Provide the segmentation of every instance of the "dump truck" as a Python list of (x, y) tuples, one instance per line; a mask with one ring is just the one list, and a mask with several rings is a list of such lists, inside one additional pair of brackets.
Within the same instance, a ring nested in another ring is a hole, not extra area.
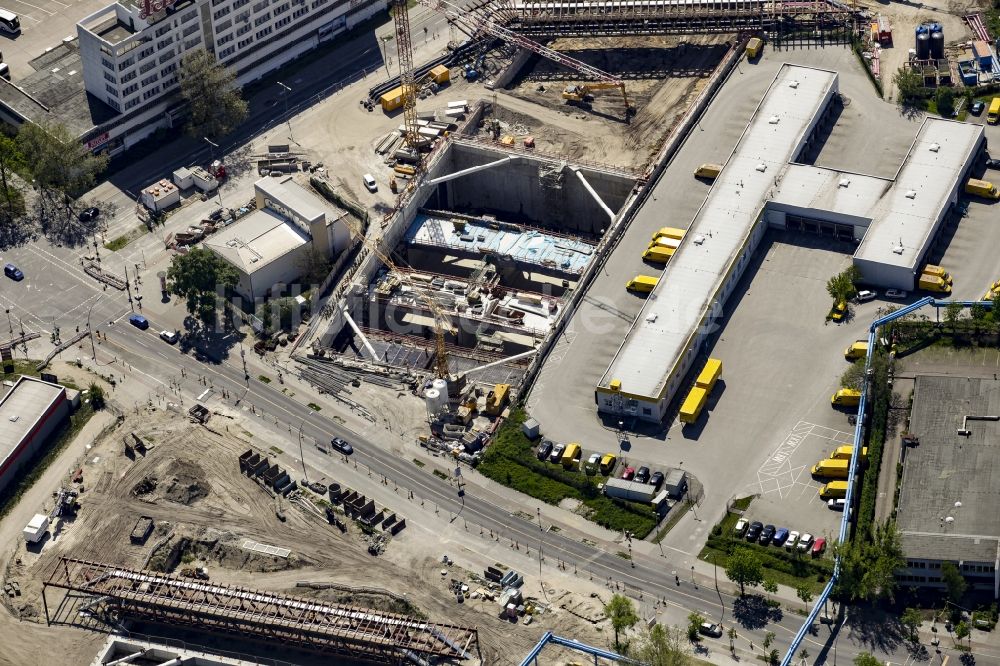
[(763, 45), (763, 40), (757, 37), (753, 37), (748, 41), (746, 49), (747, 59), (749, 60), (757, 58), (761, 53)]
[(722, 367), (722, 361), (718, 359), (709, 358), (696, 380), (696, 386), (702, 388), (708, 393), (710, 393), (721, 375)]
[(993, 97), (990, 103), (987, 115), (987, 124), (997, 124), (1000, 120), (1000, 97)]
[(655, 241), (662, 237), (667, 238), (671, 238), (677, 240), (682, 240), (687, 232), (683, 229), (668, 227), (664, 227), (659, 229), (656, 233), (654, 233), (651, 240)]
[(567, 446), (561, 458), (561, 462), (564, 468), (571, 469), (578, 465), (582, 455), (582, 450), (579, 443), (570, 443)]
[(642, 257), (645, 260), (655, 263), (666, 263), (672, 255), (674, 251), (672, 248), (667, 248), (658, 245), (648, 248), (643, 252)]
[(918, 284), (918, 288), (920, 289), (937, 293), (950, 294), (952, 290), (952, 286), (938, 276), (934, 276), (921, 274)]
[(846, 497), (848, 486), (848, 482), (843, 480), (838, 480), (834, 481), (830, 481), (820, 488), (819, 493), (820, 498), (825, 500), (830, 499), (840, 499)]
[(835, 407), (854, 407), (858, 406), (860, 402), (861, 392), (854, 389), (846, 388), (841, 388), (831, 396), (831, 404)]
[(658, 278), (644, 275), (638, 275), (626, 283), (626, 290), (642, 293), (649, 293), (655, 288), (658, 282)]
[(846, 360), (851, 361), (865, 357), (868, 351), (868, 342), (864, 340), (858, 340), (850, 345), (845, 351), (844, 355)]
[[(849, 459), (853, 456), (854, 447), (851, 445), (845, 445), (836, 448), (829, 457), (832, 459)], [(867, 459), (867, 447), (863, 447), (861, 453), (861, 459), (863, 460)]]
[(695, 386), (687, 395), (679, 411), (679, 418), (682, 423), (689, 424), (696, 422), (707, 400), (708, 393), (705, 389)]
[(840, 459), (826, 459), (819, 462), (811, 468), (811, 474), (817, 477), (835, 479), (847, 479), (850, 465), (850, 460)]
[(970, 178), (965, 185), (965, 192), (969, 194), (995, 200), (1000, 198), (1000, 190), (992, 183), (988, 181), (978, 179)]

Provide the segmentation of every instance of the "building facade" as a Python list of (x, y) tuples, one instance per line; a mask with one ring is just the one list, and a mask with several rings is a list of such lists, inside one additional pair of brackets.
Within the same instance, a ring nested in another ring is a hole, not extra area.
[(138, 0), (120, 0), (82, 19), (77, 26), (85, 90), (119, 114), (115, 120), (98, 127), (83, 140), (90, 149), (118, 153), (153, 133), (157, 128), (174, 126), (186, 113), (177, 96), (182, 58), (192, 51), (204, 48), (235, 73), (239, 86), (259, 78), (386, 9), (386, 0), (183, 0), (163, 9)]
[(59, 385), (22, 375), (0, 401), (0, 491), (16, 478), (23, 468), (39, 451), (50, 442), (51, 438), (68, 419), (71, 407), (65, 388)]

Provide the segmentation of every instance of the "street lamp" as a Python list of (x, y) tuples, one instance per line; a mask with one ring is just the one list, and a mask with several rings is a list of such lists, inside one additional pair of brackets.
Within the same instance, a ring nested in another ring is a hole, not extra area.
[(308, 480), (305, 462), (302, 441), (302, 430), (305, 420), (304, 416), (298, 428), (298, 440), (300, 455), (300, 460), (302, 465), (303, 475), (303, 479), (308, 486)]
[(211, 153), (212, 161), (216, 160), (215, 159), (215, 152), (220, 146), (206, 137), (202, 137), (204, 141), (211, 146)]
[(288, 98), (292, 90), (289, 86), (279, 81), (276, 81), (277, 85), (281, 87), (284, 91), (282, 95), (284, 99), (285, 115), (289, 133), (289, 140), (292, 140), (292, 131), (290, 122), (290, 118), (288, 114)]
[(96, 363), (96, 348), (94, 342), (93, 328), (91, 328), (90, 321), (91, 314), (94, 307), (104, 295), (102, 294), (95, 300), (88, 311), (87, 320), (87, 325), (88, 331), (90, 335), (90, 339), (92, 344), (92, 358)]

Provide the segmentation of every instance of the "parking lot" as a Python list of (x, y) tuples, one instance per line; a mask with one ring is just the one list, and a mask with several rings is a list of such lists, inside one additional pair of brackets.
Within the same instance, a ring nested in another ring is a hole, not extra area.
[(66, 36), (76, 38), (76, 23), (84, 17), (109, 4), (111, 0), (32, 0), (28, 2), (21, 0), (3, 0), (1, 7), (19, 15), (22, 28), (22, 34), (15, 36), (0, 32), (0, 49), (3, 55), (3, 60), (8, 63), (15, 82), (33, 72), (30, 61), (42, 54), (48, 48), (58, 46)]

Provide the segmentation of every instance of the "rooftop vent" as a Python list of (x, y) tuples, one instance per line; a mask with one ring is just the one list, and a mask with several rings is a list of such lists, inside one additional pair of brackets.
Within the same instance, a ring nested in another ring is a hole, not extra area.
[(755, 168), (755, 170), (762, 173), (765, 172), (767, 167), (765, 163), (759, 163)]
[(929, 151), (937, 153), (940, 149), (940, 145), (937, 143), (932, 143), (929, 147)]
[(788, 84), (790, 88), (795, 89), (799, 86), (799, 82), (797, 80), (792, 80)]
[(904, 251), (904, 248), (902, 244), (900, 244), (893, 246), (892, 251), (892, 252), (898, 255), (902, 255)]
[(905, 193), (905, 197), (909, 199), (915, 199), (916, 195), (917, 194), (915, 190), (909, 190)]
[(780, 119), (777, 115), (773, 115), (768, 119), (769, 124), (775, 125), (779, 123)]
[(838, 185), (842, 188), (848, 188), (850, 184), (850, 179), (845, 177), (840, 180)]
[(650, 313), (645, 317), (645, 321), (648, 323), (655, 323), (658, 317), (658, 314), (654, 313)]
[(20, 418), (19, 415), (14, 415), (8, 418), (11, 423), (16, 423), (19, 419)]
[(704, 236), (699, 234), (694, 237), (692, 242), (696, 245), (700, 245), (704, 243), (705, 239), (705, 237)]

